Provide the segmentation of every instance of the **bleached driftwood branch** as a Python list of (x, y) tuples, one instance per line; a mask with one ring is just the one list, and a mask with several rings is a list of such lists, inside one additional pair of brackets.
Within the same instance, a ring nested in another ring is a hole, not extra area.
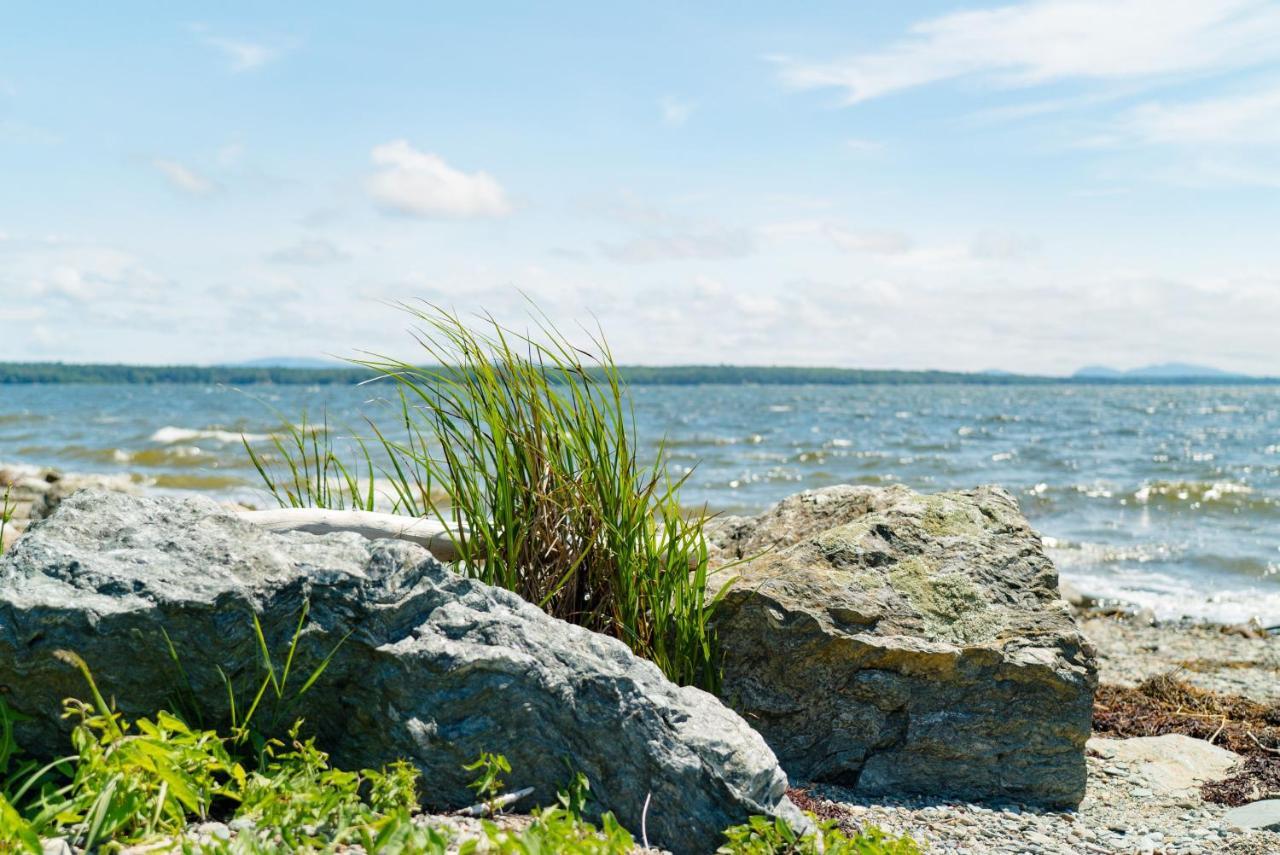
[(279, 509), (236, 512), (240, 518), (254, 525), (274, 531), (301, 531), (318, 534), (341, 532), (354, 532), (369, 539), (394, 538), (416, 543), (424, 547), (441, 561), (457, 561), (460, 555), (444, 524), (438, 520), (355, 510), (333, 510), (302, 508)]
[(533, 787), (528, 787), (506, 794), (501, 795), (489, 802), (482, 802), (456, 811), (455, 815), (461, 816), (476, 817), (490, 816), (496, 811), (500, 811), (535, 792)]

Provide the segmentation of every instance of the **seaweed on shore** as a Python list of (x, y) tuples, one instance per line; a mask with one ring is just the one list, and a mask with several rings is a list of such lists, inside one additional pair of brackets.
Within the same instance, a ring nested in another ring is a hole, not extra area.
[(1260, 703), (1240, 696), (1219, 693), (1199, 688), (1184, 681), (1176, 672), (1152, 676), (1135, 687), (1101, 686), (1094, 700), (1093, 727), (1096, 734), (1123, 738), (1179, 734), (1205, 740), (1242, 755), (1245, 759), (1227, 779), (1202, 786), (1202, 795), (1207, 801), (1229, 805), (1238, 805), (1280, 794), (1280, 705)]

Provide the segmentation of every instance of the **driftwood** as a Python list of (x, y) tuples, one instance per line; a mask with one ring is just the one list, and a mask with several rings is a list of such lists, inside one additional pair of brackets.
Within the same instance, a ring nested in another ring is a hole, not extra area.
[(349, 510), (334, 510), (299, 508), (280, 509), (237, 512), (240, 518), (254, 525), (274, 531), (302, 531), (317, 534), (340, 532), (353, 532), (370, 539), (392, 538), (410, 541), (425, 547), (439, 560), (449, 562), (458, 560), (460, 556), (453, 539), (443, 523), (435, 519), (410, 517), (383, 513)]
[(528, 787), (510, 793), (501, 795), (488, 802), (482, 802), (459, 810), (454, 813), (458, 816), (479, 817), (490, 816), (534, 793), (534, 788)]

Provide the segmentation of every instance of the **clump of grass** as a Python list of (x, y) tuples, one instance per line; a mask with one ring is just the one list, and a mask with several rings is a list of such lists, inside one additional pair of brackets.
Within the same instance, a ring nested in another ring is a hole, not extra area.
[[(580, 349), (541, 315), (534, 316), (531, 334), (516, 333), (487, 315), (470, 324), (450, 312), (425, 304), (401, 306), (417, 323), (413, 335), (423, 352), (425, 366), (373, 355), (356, 361), (398, 389), (394, 423), (370, 424), (397, 512), (443, 519), (458, 550), (462, 572), (515, 592), (557, 617), (622, 640), (639, 655), (656, 663), (673, 682), (718, 688), (717, 654), (709, 617), (720, 596), (707, 590), (708, 561), (703, 535), (705, 513), (687, 513), (679, 499), (686, 477), (668, 477), (661, 447), (652, 463), (641, 462), (636, 446), (634, 413), (624, 384), (603, 335), (590, 335), (587, 349)], [(338, 463), (335, 449), (290, 424), (274, 446), (285, 464), (278, 475), (247, 445), (251, 459), (282, 506), (334, 507), (337, 501), (368, 509), (373, 505), (372, 464), (367, 487), (350, 476), (360, 468)], [(361, 440), (357, 457), (369, 464), (368, 448)]]

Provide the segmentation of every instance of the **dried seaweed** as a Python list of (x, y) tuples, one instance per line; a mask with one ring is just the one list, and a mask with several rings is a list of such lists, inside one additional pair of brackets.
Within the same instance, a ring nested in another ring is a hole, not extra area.
[(849, 812), (835, 803), (814, 797), (807, 789), (799, 788), (789, 788), (787, 792), (788, 798), (801, 810), (812, 814), (823, 820), (834, 820), (843, 822), (849, 820)]
[(1135, 687), (1101, 686), (1095, 698), (1092, 725), (1096, 734), (1120, 737), (1135, 737), (1180, 734), (1205, 740), (1243, 755), (1246, 759), (1226, 780), (1203, 786), (1202, 794), (1207, 801), (1232, 805), (1242, 804), (1280, 792), (1280, 705), (1259, 703), (1240, 696), (1217, 693), (1190, 685), (1174, 673), (1153, 676)]
[(1220, 781), (1206, 783), (1201, 788), (1201, 792), (1206, 801), (1233, 806), (1237, 806), (1280, 795), (1280, 756), (1255, 754), (1245, 758), (1242, 764), (1234, 770), (1230, 776)]

